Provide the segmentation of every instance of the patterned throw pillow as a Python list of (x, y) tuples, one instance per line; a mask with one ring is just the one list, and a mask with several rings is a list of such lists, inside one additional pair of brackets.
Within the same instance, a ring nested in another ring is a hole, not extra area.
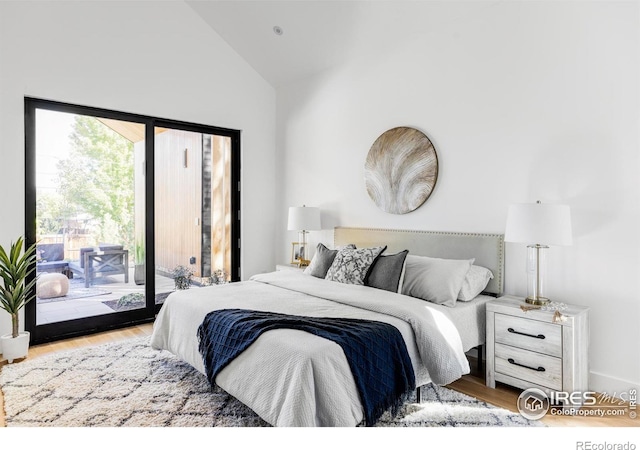
[(364, 281), (368, 274), (373, 264), (380, 255), (386, 249), (386, 245), (381, 247), (365, 248), (355, 249), (357, 248), (344, 248), (339, 251), (327, 273), (325, 279), (342, 283), (349, 284), (364, 285)]

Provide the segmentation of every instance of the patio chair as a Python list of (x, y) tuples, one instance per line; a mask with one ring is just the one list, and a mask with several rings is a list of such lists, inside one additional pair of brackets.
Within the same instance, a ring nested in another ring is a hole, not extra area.
[(125, 283), (129, 282), (128, 250), (124, 249), (122, 245), (102, 244), (98, 248), (90, 247), (85, 247), (80, 249), (80, 258), (78, 262), (69, 262), (69, 268), (75, 273), (83, 277), (87, 288), (91, 285), (98, 275), (107, 276), (123, 274)]
[(69, 279), (71, 276), (71, 272), (68, 267), (68, 262), (64, 260), (64, 243), (55, 243), (51, 244), (36, 244), (36, 268), (38, 273), (49, 273), (56, 272), (65, 274)]

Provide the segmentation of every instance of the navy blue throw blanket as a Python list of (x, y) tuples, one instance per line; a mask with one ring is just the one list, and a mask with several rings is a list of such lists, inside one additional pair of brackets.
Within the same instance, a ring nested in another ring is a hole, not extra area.
[(406, 345), (400, 332), (394, 327), (386, 323), (361, 319), (323, 318), (289, 315), (277, 313), (237, 309), (216, 310), (208, 314), (198, 329), (199, 350), (202, 355), (209, 382), (214, 386), (216, 375), (237, 356), (246, 349), (263, 333), (270, 330), (284, 328), (302, 330), (333, 341), (340, 345), (344, 352), (352, 372), (364, 410), (365, 425), (372, 427), (384, 412), (390, 409), (395, 414), (410, 392), (415, 389), (415, 377)]

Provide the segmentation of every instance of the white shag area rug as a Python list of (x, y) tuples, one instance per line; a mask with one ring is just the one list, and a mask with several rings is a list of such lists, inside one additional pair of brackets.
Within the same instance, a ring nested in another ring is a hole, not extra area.
[[(153, 350), (149, 344), (149, 338), (145, 337), (83, 349), (57, 353), (4, 366), (0, 373), (0, 384), (4, 397), (7, 426), (68, 427), (260, 427), (270, 426), (247, 407), (218, 387), (212, 388), (204, 376), (168, 352)], [(485, 403), (447, 388), (430, 385), (422, 389), (422, 403), (407, 402), (396, 417), (385, 414), (376, 426), (384, 427), (425, 427), (544, 426), (541, 422), (529, 421), (520, 415)]]

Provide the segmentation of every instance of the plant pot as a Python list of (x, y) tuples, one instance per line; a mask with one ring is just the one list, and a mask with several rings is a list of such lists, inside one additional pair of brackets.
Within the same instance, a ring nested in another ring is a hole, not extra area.
[(175, 289), (178, 290), (182, 290), (189, 289), (190, 285), (191, 285), (191, 281), (190, 277), (180, 276), (176, 276), (174, 279)]
[(25, 358), (28, 354), (30, 338), (30, 332), (24, 331), (25, 332), (20, 332), (18, 337), (13, 338), (11, 334), (0, 336), (0, 340), (2, 344), (2, 353), (4, 358), (7, 359), (8, 363), (12, 363), (14, 359)]
[(145, 266), (146, 265), (143, 264), (139, 265), (135, 265), (134, 270), (134, 280), (136, 285), (144, 285), (145, 283)]

